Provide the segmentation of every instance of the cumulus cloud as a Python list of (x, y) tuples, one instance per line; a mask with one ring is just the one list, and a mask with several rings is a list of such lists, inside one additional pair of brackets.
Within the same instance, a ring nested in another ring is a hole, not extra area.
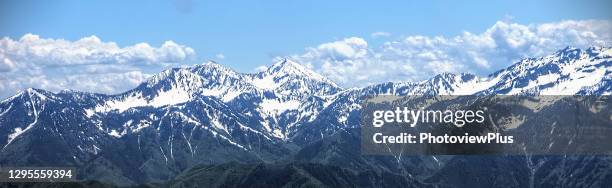
[(263, 65), (262, 65), (257, 67), (252, 71), (257, 72), (262, 72), (268, 69), (269, 68)]
[(159, 71), (165, 67), (172, 66), (195, 59), (195, 53), (193, 49), (176, 43), (172, 41), (167, 41), (157, 48), (145, 43), (139, 43), (131, 46), (119, 47), (115, 42), (104, 42), (95, 36), (86, 37), (75, 41), (60, 39), (48, 39), (32, 34), (27, 34), (17, 40), (6, 37), (0, 40), (0, 99), (14, 94), (19, 90), (32, 87), (56, 91), (64, 89), (75, 89), (85, 91), (107, 93), (117, 93), (131, 88), (145, 80), (149, 73)]
[(135, 45), (122, 48), (113, 42), (103, 42), (96, 36), (85, 37), (76, 41), (69, 41), (62, 39), (44, 39), (32, 34), (26, 34), (18, 40), (13, 40), (7, 37), (0, 40), (0, 54), (14, 62), (43, 65), (95, 64), (103, 63), (136, 64), (148, 64), (177, 63), (193, 57), (195, 54), (194, 50), (185, 46), (179, 45), (172, 41), (166, 41), (158, 48), (153, 47), (146, 43), (140, 43)]
[(0, 76), (0, 82), (1, 80), (0, 89), (6, 97), (15, 94), (16, 91), (29, 87), (42, 88), (47, 90), (56, 91), (67, 89), (71, 89), (81, 91), (91, 91), (99, 93), (116, 93), (122, 91), (126, 91), (143, 82), (151, 75), (138, 71), (129, 71), (127, 72), (113, 72), (98, 74), (77, 74), (61, 76), (54, 76), (46, 74), (36, 74), (28, 76), (15, 77), (11, 78)]
[(469, 72), (481, 75), (485, 75), (514, 63), (522, 58), (543, 56), (568, 46), (583, 48), (609, 45), (612, 40), (612, 22), (605, 20), (587, 20), (575, 21), (570, 20), (551, 23), (525, 25), (506, 21), (499, 21), (486, 30), (476, 33), (466, 31), (459, 35), (451, 37), (415, 35), (385, 42), (382, 46), (372, 47), (362, 38), (354, 37), (322, 44), (316, 47), (309, 48), (303, 53), (290, 56), (291, 58), (308, 66), (346, 87), (359, 86), (390, 81), (414, 81), (423, 80), (442, 72)]
[(225, 59), (225, 55), (220, 53), (218, 54), (216, 54), (215, 57), (216, 59), (221, 60)]
[(378, 31), (380, 32), (375, 32), (370, 35), (372, 38), (387, 37), (391, 36), (391, 33), (387, 32)]
[(365, 57), (368, 53), (368, 44), (364, 39), (356, 37), (351, 37), (343, 40), (327, 43), (322, 44), (315, 48), (308, 48), (306, 53), (301, 56), (306, 58), (321, 59), (327, 59), (338, 60), (338, 61), (354, 59)]
[(15, 64), (8, 58), (4, 57), (0, 52), (0, 72), (8, 72), (14, 69), (15, 68)]

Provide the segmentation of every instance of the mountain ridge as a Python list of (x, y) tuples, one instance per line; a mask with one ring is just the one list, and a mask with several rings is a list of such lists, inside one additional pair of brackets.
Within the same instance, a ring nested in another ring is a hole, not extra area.
[[(120, 171), (120, 185), (131, 185), (141, 182), (164, 181), (197, 164), (216, 164), (234, 161), (269, 162), (292, 157), (293, 153), (310, 148), (320, 148), (312, 145), (339, 132), (343, 133), (359, 127), (359, 114), (362, 102), (369, 97), (376, 95), (487, 95), (495, 94), (512, 95), (520, 94), (609, 95), (612, 91), (612, 49), (607, 47), (583, 49), (566, 48), (544, 57), (524, 59), (508, 67), (483, 78), (467, 73), (444, 73), (420, 82), (388, 82), (365, 87), (344, 89), (313, 71), (287, 59), (279, 61), (262, 72), (251, 74), (239, 73), (214, 62), (183, 68), (168, 69), (154, 76), (135, 88), (119, 94), (110, 95), (66, 90), (54, 93), (39, 89), (27, 89), (0, 102), (0, 144), (4, 147), (0, 153), (0, 165), (58, 165), (79, 166), (90, 174), (103, 174), (108, 171)], [(52, 144), (62, 155), (49, 156), (46, 143)], [(367, 163), (379, 160), (357, 159)], [(335, 152), (335, 145), (324, 147)], [(428, 159), (420, 159), (432, 163), (438, 160)], [(92, 175), (85, 179), (99, 179)], [(39, 148), (29, 150), (23, 148)]]

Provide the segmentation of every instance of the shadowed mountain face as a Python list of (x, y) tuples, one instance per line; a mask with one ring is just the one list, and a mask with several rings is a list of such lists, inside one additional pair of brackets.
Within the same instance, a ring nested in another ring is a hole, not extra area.
[(361, 155), (359, 128), (361, 103), (369, 97), (379, 95), (482, 95), (505, 94), (548, 95), (609, 95), (612, 91), (612, 48), (591, 48), (584, 50), (567, 48), (545, 57), (525, 59), (509, 67), (482, 78), (468, 74), (442, 74), (421, 82), (384, 83), (363, 88), (343, 89), (324, 77), (290, 60), (283, 60), (256, 74), (241, 74), (215, 63), (209, 63), (192, 67), (166, 70), (136, 88), (117, 95), (108, 95), (68, 91), (54, 93), (37, 89), (28, 89), (0, 102), (0, 166), (75, 166), (80, 179), (93, 180), (120, 185), (151, 183), (167, 186), (191, 187), (196, 184), (225, 187), (264, 186), (328, 186), (332, 187), (431, 186), (452, 187), (459, 185), (478, 187), (503, 186), (511, 187), (568, 185), (572, 186), (598, 187), (610, 182), (611, 157), (605, 156), (374, 156)]
[(426, 185), (406, 176), (384, 172), (378, 173), (372, 170), (362, 171), (355, 171), (334, 166), (311, 163), (267, 164), (256, 164), (252, 165), (246, 164), (228, 163), (226, 164), (211, 166), (198, 166), (175, 178), (175, 180), (168, 182), (168, 185), (174, 187), (196, 187), (196, 185), (208, 185), (212, 187), (400, 187), (426, 187)]

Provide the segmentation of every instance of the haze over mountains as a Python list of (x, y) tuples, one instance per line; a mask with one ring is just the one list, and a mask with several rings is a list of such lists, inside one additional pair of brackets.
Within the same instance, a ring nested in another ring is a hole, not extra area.
[[(191, 179), (183, 173), (196, 173), (192, 170), (206, 165), (216, 173), (228, 173), (227, 169), (246, 169), (246, 176), (255, 169), (270, 173), (287, 170), (315, 185), (382, 185), (382, 178), (387, 177), (401, 183), (419, 186), (435, 180), (445, 168), (453, 168), (454, 160), (484, 160), (503, 167), (516, 165), (512, 160), (480, 159), (476, 157), (439, 159), (431, 156), (416, 157), (400, 161), (391, 157), (360, 157), (358, 135), (353, 132), (359, 127), (360, 105), (366, 98), (376, 95), (504, 95), (610, 95), (612, 91), (612, 47), (598, 47), (578, 49), (568, 47), (548, 56), (524, 59), (513, 65), (484, 77), (464, 73), (460, 74), (444, 73), (420, 82), (387, 82), (360, 88), (341, 88), (328, 79), (291, 60), (285, 59), (270, 66), (267, 70), (253, 74), (239, 73), (213, 62), (186, 68), (176, 68), (163, 71), (135, 88), (120, 94), (108, 95), (66, 90), (56, 93), (38, 89), (27, 89), (0, 102), (0, 166), (77, 166), (82, 178), (128, 185), (173, 180), (178, 174), (181, 179)], [(331, 184), (320, 177), (313, 177), (314, 168), (347, 177), (371, 176), (373, 184), (335, 180)], [(567, 159), (594, 161), (598, 164), (610, 165), (610, 158), (587, 158)], [(290, 166), (251, 166), (251, 164), (280, 162), (288, 162)], [(518, 163), (527, 162), (524, 158), (517, 157)], [(295, 160), (309, 163), (294, 165)], [(412, 173), (426, 173), (421, 175), (407, 176)], [(516, 185), (526, 185), (519, 181)], [(347, 171), (337, 166), (352, 170)]]

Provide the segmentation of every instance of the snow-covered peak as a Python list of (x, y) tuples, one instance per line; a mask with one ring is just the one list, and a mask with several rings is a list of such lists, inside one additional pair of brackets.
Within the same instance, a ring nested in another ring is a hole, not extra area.
[(300, 64), (287, 59), (282, 59), (282, 60), (274, 64), (264, 71), (250, 75), (250, 82), (259, 89), (270, 91), (281, 95), (300, 96), (306, 96), (315, 95), (320, 96), (333, 94), (342, 89), (334, 83), (334, 82), (307, 68)]
[[(321, 128), (330, 130), (358, 125), (359, 113), (363, 100), (375, 95), (478, 95), (501, 94), (609, 95), (612, 90), (612, 50), (608, 47), (593, 47), (586, 50), (567, 48), (543, 57), (524, 59), (487, 77), (479, 77), (469, 74), (442, 73), (427, 80), (416, 82), (391, 82), (378, 84), (367, 87), (343, 90), (320, 75), (300, 64), (286, 59), (273, 64), (265, 71), (254, 74), (242, 74), (214, 62), (189, 67), (168, 69), (156, 75), (136, 88), (116, 95), (93, 94), (67, 90), (56, 94), (36, 89), (27, 89), (0, 103), (0, 118), (9, 119), (16, 114), (22, 114), (25, 124), (20, 125), (20, 131), (13, 131), (12, 135), (17, 135), (35, 124), (38, 114), (59, 109), (62, 113), (69, 114), (81, 121), (112, 136), (120, 137), (154, 125), (179, 125), (174, 121), (182, 121), (183, 125), (192, 124), (214, 131), (215, 135), (232, 143), (245, 143), (233, 138), (245, 130), (270, 138), (277, 138), (283, 140), (291, 139), (297, 131), (308, 125), (322, 121), (337, 121)], [(134, 127), (133, 132), (116, 131), (121, 127)], [(115, 117), (130, 119), (129, 123), (116, 121)]]
[(487, 88), (478, 88), (481, 79), (472, 74), (464, 73), (454, 74), (456, 73), (441, 73), (427, 80), (416, 82), (391, 82), (378, 84), (364, 88), (361, 92), (370, 95), (443, 95), (469, 95)]
[(269, 67), (266, 71), (267, 72), (273, 73), (274, 72), (288, 72), (286, 73), (294, 72), (298, 72), (309, 71), (307, 68), (289, 59), (285, 58), (283, 58), (283, 59), (275, 63)]
[(150, 106), (157, 107), (180, 104), (191, 100), (199, 96), (208, 96), (215, 97), (225, 102), (230, 101), (241, 94), (246, 93), (257, 93), (256, 88), (250, 83), (250, 79), (243, 74), (237, 73), (231, 69), (211, 61), (206, 63), (189, 67), (168, 69), (154, 76), (136, 88), (125, 93), (113, 96), (103, 104), (97, 106), (95, 111), (102, 112), (106, 112), (114, 110), (118, 110), (121, 112), (134, 107)]
[(189, 67), (190, 71), (201, 75), (204, 76), (229, 76), (234, 77), (236, 78), (241, 76), (241, 74), (229, 68), (217, 63), (213, 61), (209, 61), (205, 63), (200, 65), (196, 65), (190, 68)]
[(467, 82), (472, 80), (476, 78), (476, 76), (472, 74), (468, 73), (461, 73), (457, 74), (453, 73), (441, 73), (426, 81), (435, 84), (446, 84), (451, 85), (453, 84)]
[(516, 63), (506, 68), (496, 72), (486, 77), (478, 77), (474, 75), (463, 73), (459, 74), (447, 73), (440, 74), (420, 82), (403, 82), (378, 84), (370, 87), (364, 88), (364, 92), (375, 94), (409, 95), (420, 94), (447, 95), (504, 94), (574, 95), (578, 94), (583, 95), (587, 94), (604, 95), (610, 94), (612, 86), (612, 47), (592, 47), (585, 50), (568, 47), (547, 56), (523, 59)]
[(202, 65), (197, 65), (195, 66), (211, 67), (215, 67), (221, 69), (226, 69), (226, 67), (224, 67), (224, 66), (220, 64), (215, 61), (209, 60), (211, 61), (205, 61), (207, 62), (200, 64)]
[(52, 93), (51, 92), (40, 89), (32, 88), (28, 88), (18, 92), (18, 93), (6, 99), (2, 100), (1, 104), (2, 103), (8, 102), (12, 101), (16, 99), (20, 99), (28, 101), (29, 100), (36, 100), (43, 101), (48, 99), (57, 100), (58, 97), (54, 96), (56, 95)]
[[(469, 94), (462, 91), (462, 88), (479, 79), (475, 75), (467, 73), (453, 74), (455, 73), (444, 73), (434, 76), (434, 77), (423, 82), (418, 86), (418, 90), (413, 93), (422, 94), (447, 95), (454, 94), (458, 95)], [(425, 93), (421, 93), (420, 91), (426, 91)]]
[(610, 47), (592, 47), (585, 50), (568, 47), (552, 54), (544, 57), (524, 59), (513, 65), (497, 72), (489, 76), (489, 80), (496, 80), (499, 82), (485, 91), (485, 93), (508, 94), (518, 94), (525, 93), (545, 95), (601, 94), (609, 94), (609, 91), (605, 91), (612, 79), (612, 68), (611, 64), (612, 60), (612, 51)]
[(335, 87), (339, 87), (335, 83), (323, 76), (298, 63), (291, 60), (287, 58), (285, 58), (272, 65), (266, 70), (258, 74), (263, 75), (273, 75), (278, 77), (283, 76), (289, 75), (309, 78), (321, 82), (325, 82)]
[(587, 48), (588, 49), (581, 49), (569, 46), (561, 50), (556, 51), (555, 53), (547, 57), (550, 58), (548, 59), (553, 58), (563, 63), (566, 63), (572, 60), (583, 59), (593, 58), (598, 57), (603, 58), (607, 57), (609, 58), (612, 54), (612, 48), (610, 47), (595, 46)]

